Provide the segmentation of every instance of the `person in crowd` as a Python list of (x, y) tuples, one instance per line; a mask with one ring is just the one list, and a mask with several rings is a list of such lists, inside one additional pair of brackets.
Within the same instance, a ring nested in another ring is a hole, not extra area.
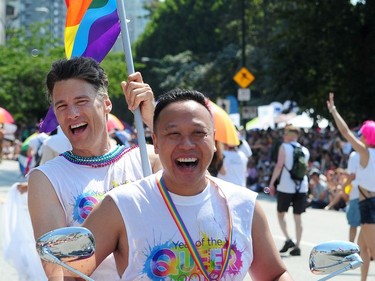
[(233, 146), (224, 144), (224, 149), (223, 153), (224, 155), (224, 159), (223, 166), (225, 170), (225, 174), (218, 174), (218, 178), (227, 181), (234, 183), (234, 184), (246, 187), (247, 169), (247, 165), (248, 159), (244, 153), (240, 150), (239, 150), (238, 146)]
[(28, 143), (27, 156), (27, 164), (25, 172), (26, 175), (31, 169), (40, 165), (40, 161), (42, 156), (42, 149), (44, 141), (49, 138), (49, 134), (47, 134), (43, 132), (38, 132), (38, 126), (36, 126), (36, 134), (31, 138), (30, 139)]
[(41, 149), (42, 150), (41, 155), (40, 165), (41, 165), (52, 159), (53, 159), (58, 156), (62, 153), (64, 152), (72, 149), (71, 145), (68, 139), (63, 132), (60, 126), (58, 126), (55, 134), (51, 134), (50, 137), (45, 140)]
[(3, 140), (5, 133), (3, 127), (3, 123), (0, 123), (0, 163), (2, 162), (3, 156)]
[(22, 142), (20, 149), (19, 155), (17, 161), (18, 159), (21, 174), (24, 176), (33, 168), (40, 164), (41, 154), (41, 150), (43, 143), (49, 136), (48, 134), (44, 133), (39, 133), (38, 129), (38, 125), (33, 125), (29, 136)]
[(238, 150), (242, 151), (248, 159), (252, 156), (253, 153), (249, 144), (244, 134), (245, 133), (239, 132), (240, 143), (238, 147)]
[(349, 184), (347, 183), (348, 179), (348, 175), (347, 172), (343, 169), (341, 168), (337, 168), (334, 173), (334, 175), (333, 179), (328, 186), (329, 200), (329, 204), (323, 209), (328, 210), (334, 210), (338, 211), (341, 210), (345, 210), (347, 203), (348, 199), (348, 195), (345, 191), (345, 187)]
[(327, 170), (325, 174), (328, 190), (333, 189), (335, 188), (337, 184), (337, 180), (336, 175), (334, 170), (330, 169), (328, 170)]
[[(108, 114), (112, 108), (112, 104), (108, 94), (108, 78), (102, 67), (92, 58), (76, 57), (71, 59), (62, 59), (54, 62), (51, 69), (47, 75), (46, 82), (49, 98), (58, 122), (63, 132), (69, 140), (73, 150), (64, 152), (59, 156), (32, 170), (28, 178), (28, 203), (35, 239), (49, 231), (61, 227), (81, 225), (95, 205), (102, 200), (108, 191), (122, 184), (134, 181), (143, 177), (139, 148), (127, 148), (123, 146), (112, 146), (107, 129), (107, 122)], [(145, 84), (140, 73), (135, 73), (128, 76), (128, 81), (121, 84), (129, 109), (134, 111), (139, 105), (144, 122), (151, 127), (154, 108), (154, 100), (153, 93), (149, 85)], [(102, 263), (97, 271), (93, 273), (93, 279), (97, 281), (104, 280), (121, 280), (116, 270), (113, 256)], [(59, 278), (64, 274), (61, 267), (45, 263), (44, 269), (49, 279)], [(161, 169), (159, 158), (154, 154), (152, 146), (147, 146), (151, 167), (154, 172)]]
[(223, 143), (220, 142), (215, 140), (215, 144), (216, 150), (214, 153), (212, 160), (208, 168), (208, 172), (213, 176), (217, 178), (218, 174), (225, 175), (226, 173), (225, 169), (223, 165), (224, 161), (223, 148)]
[(360, 227), (361, 221), (360, 217), (359, 204), (359, 193), (358, 186), (356, 178), (356, 173), (359, 166), (359, 155), (355, 150), (349, 155), (347, 171), (349, 175), (347, 184), (351, 186), (348, 197), (348, 203), (346, 213), (347, 220), (349, 225), (349, 241), (355, 242), (357, 234), (357, 228)]
[(315, 208), (318, 209), (322, 209), (326, 207), (329, 203), (329, 197), (326, 183), (320, 176), (321, 173), (319, 169), (318, 169), (314, 167), (310, 170), (309, 174), (310, 178), (309, 187), (309, 194), (307, 202), (307, 207)]
[[(269, 186), (269, 191), (271, 195), (276, 195), (275, 181), (280, 177), (279, 183), (277, 186), (277, 212), (279, 224), (286, 239), (284, 246), (280, 249), (280, 253), (284, 253), (291, 249), (293, 249), (288, 253), (293, 256), (301, 256), (301, 251), (299, 247), (302, 235), (302, 223), (301, 214), (305, 212), (308, 188), (308, 180), (306, 175), (302, 181), (297, 182), (291, 178), (290, 171), (293, 165), (293, 154), (294, 146), (301, 146), (305, 157), (306, 165), (308, 162), (310, 154), (307, 148), (298, 143), (298, 139), (300, 132), (299, 128), (288, 124), (284, 129), (284, 141), (280, 147), (276, 164), (273, 171)], [(285, 215), (288, 211), (290, 205), (292, 205), (295, 225), (296, 242), (294, 244), (288, 231)]]
[[(161, 96), (155, 108), (153, 131), (152, 135), (155, 151), (159, 155), (164, 170), (136, 182), (130, 183), (125, 187), (113, 189), (90, 215), (83, 225), (93, 232), (96, 243), (94, 257), (85, 269), (88, 274), (110, 253), (115, 253), (118, 272), (123, 276), (123, 280), (168, 280), (196, 279), (203, 280), (243, 280), (248, 271), (253, 280), (292, 280), (276, 249), (264, 212), (256, 199), (257, 194), (249, 189), (210, 176), (207, 170), (215, 151), (214, 126), (212, 116), (206, 104), (204, 95), (196, 91), (175, 89)], [(161, 255), (168, 255), (160, 269), (156, 264)]]
[(340, 167), (341, 162), (344, 160), (344, 155), (342, 147), (343, 147), (343, 143), (340, 137), (338, 135), (331, 143), (329, 147), (329, 151), (333, 162), (336, 167)]
[(339, 131), (344, 138), (351, 144), (353, 148), (359, 155), (359, 167), (356, 174), (356, 180), (358, 184), (359, 194), (359, 205), (361, 221), (361, 228), (358, 242), (361, 249), (361, 258), (363, 259), (364, 263), (361, 268), (361, 280), (364, 281), (367, 279), (370, 258), (375, 256), (375, 179), (374, 175), (375, 171), (375, 122), (371, 120), (368, 120), (364, 122), (360, 129), (361, 135), (360, 140), (355, 136), (339, 113), (334, 103), (334, 94), (330, 92), (327, 102), (327, 108), (332, 115)]
[(250, 158), (248, 162), (247, 169), (247, 187), (248, 187), (253, 190), (254, 190), (255, 186), (254, 188), (253, 185), (257, 184), (259, 180), (259, 177), (258, 170), (257, 170), (254, 158)]
[[(117, 144), (124, 145), (127, 147), (131, 146), (130, 145), (131, 138), (131, 134), (125, 130), (120, 130), (117, 128), (115, 128), (115, 129), (109, 132), (110, 137), (114, 139), (115, 140)], [(148, 128), (147, 126), (146, 128)], [(147, 141), (146, 143), (148, 143)], [(146, 132), (145, 133), (146, 135)]]

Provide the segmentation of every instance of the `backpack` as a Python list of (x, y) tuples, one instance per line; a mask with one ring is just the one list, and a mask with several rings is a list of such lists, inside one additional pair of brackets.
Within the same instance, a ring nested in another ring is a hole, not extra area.
[(37, 151), (35, 152), (34, 159), (35, 163), (34, 167), (36, 167), (40, 165), (40, 163), (42, 156), (42, 151), (43, 143), (42, 141), (38, 139), (39, 142), (38, 145)]
[(305, 159), (305, 154), (303, 153), (302, 146), (300, 145), (295, 145), (291, 144), (293, 147), (293, 162), (292, 169), (288, 170), (293, 181), (298, 181), (298, 182), (302, 181), (304, 177), (307, 173), (307, 165)]

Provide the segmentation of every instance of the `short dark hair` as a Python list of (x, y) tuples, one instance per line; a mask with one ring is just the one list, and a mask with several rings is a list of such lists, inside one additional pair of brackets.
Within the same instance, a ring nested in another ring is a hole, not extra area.
[(48, 101), (52, 101), (52, 95), (55, 83), (63, 80), (74, 79), (80, 79), (85, 81), (89, 83), (98, 91), (98, 95), (108, 94), (108, 88), (109, 84), (107, 75), (102, 67), (94, 59), (86, 57), (76, 57), (69, 59), (62, 59), (55, 61), (52, 65), (51, 69), (47, 75), (46, 81)]
[(208, 107), (205, 96), (200, 92), (194, 90), (178, 89), (179, 88), (168, 91), (159, 97), (155, 108), (153, 119), (153, 124), (154, 132), (156, 129), (156, 123), (160, 114), (162, 110), (170, 104), (183, 101), (187, 101), (191, 100), (196, 102), (204, 106), (210, 114), (212, 114), (211, 113)]

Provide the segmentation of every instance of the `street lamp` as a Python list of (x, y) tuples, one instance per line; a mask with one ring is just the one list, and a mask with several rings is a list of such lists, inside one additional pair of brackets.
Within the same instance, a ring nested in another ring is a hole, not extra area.
[(245, 0), (242, 0), (241, 5), (241, 18), (242, 16), (241, 23), (241, 27), (242, 33), (241, 31), (242, 39), (241, 41), (242, 45), (242, 66), (245, 67), (246, 67), (246, 53), (245, 55), (246, 47), (246, 41), (245, 43), (246, 37), (246, 32), (245, 34), (246, 28), (246, 16), (245, 11), (246, 7), (245, 4)]

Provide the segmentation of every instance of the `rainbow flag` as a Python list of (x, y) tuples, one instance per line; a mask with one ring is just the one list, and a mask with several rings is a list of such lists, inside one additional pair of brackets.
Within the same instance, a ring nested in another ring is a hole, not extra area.
[(100, 63), (110, 50), (118, 37), (121, 29), (116, 7), (116, 0), (65, 0), (67, 8), (65, 35), (65, 52), (67, 58), (84, 56), (85, 57), (91, 57)]
[[(113, 46), (119, 35), (121, 28), (116, 6), (116, 0), (65, 0), (67, 8), (65, 35), (65, 52), (67, 58), (84, 56), (94, 58), (97, 62), (101, 62)], [(50, 107), (45, 118), (39, 125), (39, 132), (51, 132), (58, 127), (58, 123), (52, 107)]]

